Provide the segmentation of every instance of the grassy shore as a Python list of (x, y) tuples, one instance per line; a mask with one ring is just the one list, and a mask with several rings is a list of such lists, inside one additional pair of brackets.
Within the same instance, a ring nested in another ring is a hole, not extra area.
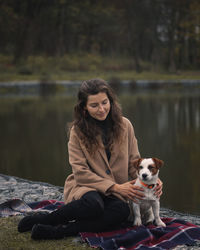
[(33, 56), (29, 56), (25, 59), (21, 59), (17, 63), (13, 63), (14, 59), (13, 56), (8, 56), (0, 54), (0, 82), (11, 81), (21, 81), (19, 80), (30, 81), (35, 80), (39, 81), (45, 79), (54, 81), (58, 80), (84, 80), (98, 77), (107, 80), (114, 78), (121, 80), (167, 80), (190, 79), (200, 79), (200, 70), (182, 70), (184, 71), (177, 70), (170, 73), (165, 70), (158, 65), (156, 66), (146, 62), (140, 62), (141, 69), (140, 73), (136, 72), (134, 64), (133, 58), (129, 57), (117, 56), (113, 57), (103, 56), (97, 54), (83, 53), (76, 53), (78, 54), (64, 55), (61, 57)]
[(67, 250), (87, 250), (92, 249), (85, 243), (75, 242), (75, 238), (71, 237), (60, 240), (42, 240), (36, 241), (32, 240), (30, 236), (30, 232), (23, 233), (19, 233), (17, 230), (17, 226), (19, 221), (21, 217), (17, 216), (13, 216), (15, 217), (1, 218), (0, 221), (0, 250), (30, 250), (28, 249), (37, 250), (49, 250), (53, 249), (60, 250), (64, 249)]
[(120, 71), (83, 71), (85, 72), (78, 71), (70, 72), (72, 71), (58, 72), (54, 72), (40, 73), (42, 74), (37, 73), (29, 75), (23, 74), (19, 74), (15, 72), (7, 73), (9, 72), (0, 73), (0, 82), (19, 81), (40, 81), (44, 80), (53, 81), (65, 80), (74, 81), (78, 80), (80, 81), (88, 79), (97, 78), (102, 78), (106, 80), (116, 79), (121, 80), (173, 80), (190, 79), (188, 80), (195, 79), (200, 79), (200, 71), (187, 71), (176, 73), (156, 72), (150, 71), (146, 71), (139, 73), (132, 71), (125, 71)]

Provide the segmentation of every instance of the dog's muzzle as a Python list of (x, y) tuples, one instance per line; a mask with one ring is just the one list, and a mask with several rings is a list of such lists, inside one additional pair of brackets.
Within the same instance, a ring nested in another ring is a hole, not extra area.
[(148, 175), (146, 174), (142, 174), (142, 178), (145, 180), (146, 180)]

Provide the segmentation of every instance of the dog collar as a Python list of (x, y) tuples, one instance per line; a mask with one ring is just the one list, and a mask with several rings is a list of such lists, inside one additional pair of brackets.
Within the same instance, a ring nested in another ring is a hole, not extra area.
[(143, 182), (140, 180), (140, 182), (143, 186), (148, 188), (149, 189), (153, 189), (155, 186), (155, 184), (147, 184)]

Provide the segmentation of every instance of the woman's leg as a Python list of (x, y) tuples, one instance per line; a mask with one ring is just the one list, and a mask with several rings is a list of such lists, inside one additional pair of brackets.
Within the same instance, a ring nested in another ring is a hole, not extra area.
[[(123, 222), (127, 219), (130, 213), (129, 207), (128, 204), (118, 199), (106, 198), (105, 205), (104, 213), (100, 216), (95, 219), (92, 219), (77, 221), (73, 223), (70, 223), (71, 227), (71, 233), (76, 234), (80, 232), (99, 232), (112, 230), (115, 228), (120, 227)], [(70, 232), (70, 225), (68, 228)]]
[(28, 231), (32, 229), (33, 225), (38, 224), (51, 225), (55, 226), (61, 224), (66, 224), (70, 221), (75, 220), (85, 220), (91, 218), (91, 219), (99, 216), (103, 213), (104, 209), (104, 202), (101, 196), (98, 192), (94, 191), (92, 191), (83, 195), (80, 199), (67, 204), (53, 212), (49, 214), (42, 214), (27, 216), (25, 217), (19, 222), (18, 229), (19, 232), (23, 232)]
[(33, 228), (31, 237), (34, 239), (59, 239), (68, 236), (72, 236), (76, 235), (80, 232), (99, 232), (113, 230), (118, 227), (120, 227), (121, 223), (125, 221), (128, 217), (130, 212), (128, 204), (116, 198), (112, 198), (106, 197), (104, 200), (105, 209), (103, 214), (95, 219), (86, 219), (69, 223), (66, 225), (60, 225), (56, 227), (41, 225), (37, 225)]

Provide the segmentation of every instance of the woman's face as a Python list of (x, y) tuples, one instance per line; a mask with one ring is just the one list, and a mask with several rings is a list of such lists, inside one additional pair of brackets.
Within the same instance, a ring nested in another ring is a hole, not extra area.
[(99, 94), (93, 95), (89, 95), (87, 101), (85, 109), (87, 110), (91, 117), (95, 118), (94, 119), (102, 121), (106, 119), (107, 115), (109, 114), (110, 108), (110, 102), (108, 97), (106, 93), (102, 92), (97, 93)]

